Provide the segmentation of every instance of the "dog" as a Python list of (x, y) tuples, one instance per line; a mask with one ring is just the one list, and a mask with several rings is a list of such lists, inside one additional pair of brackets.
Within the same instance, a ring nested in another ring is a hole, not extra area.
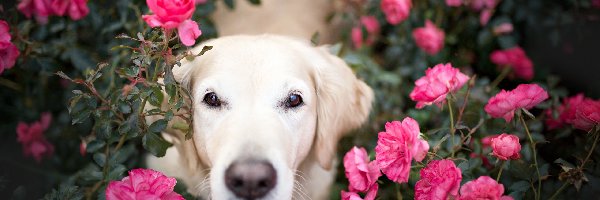
[[(203, 55), (191, 61), (183, 60), (181, 65), (173, 68), (175, 80), (190, 91), (194, 133), (191, 139), (185, 140), (184, 133), (174, 129), (168, 129), (163, 132), (164, 138), (174, 144), (162, 158), (147, 156), (148, 167), (180, 180), (186, 185), (190, 194), (206, 199), (226, 200), (231, 199), (328, 199), (329, 188), (335, 177), (336, 145), (344, 134), (360, 126), (368, 117), (373, 99), (373, 90), (357, 77), (343, 60), (329, 52), (327, 46), (315, 47), (305, 38), (259, 33), (254, 35), (230, 35), (207, 41), (193, 49), (193, 53), (199, 53), (204, 45), (214, 47)], [(150, 117), (146, 119), (150, 123), (157, 119)]]

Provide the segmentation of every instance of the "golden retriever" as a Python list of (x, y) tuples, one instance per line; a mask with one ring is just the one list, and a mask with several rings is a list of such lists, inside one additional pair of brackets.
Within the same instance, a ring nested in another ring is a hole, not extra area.
[(343, 134), (361, 125), (368, 118), (373, 98), (373, 92), (366, 84), (358, 79), (344, 61), (329, 52), (326, 47), (314, 47), (306, 38), (302, 39), (268, 34), (226, 36), (207, 41), (192, 50), (197, 54), (206, 44), (214, 48), (192, 61), (183, 61), (181, 67), (174, 67), (175, 79), (190, 90), (193, 110), (193, 139), (185, 140), (182, 133), (175, 130), (167, 130), (162, 134), (175, 145), (168, 149), (166, 156), (159, 158), (149, 156), (147, 162), (148, 166), (183, 181), (192, 195), (209, 199), (223, 200), (236, 199), (326, 199), (329, 195), (329, 186), (335, 179), (336, 145)]

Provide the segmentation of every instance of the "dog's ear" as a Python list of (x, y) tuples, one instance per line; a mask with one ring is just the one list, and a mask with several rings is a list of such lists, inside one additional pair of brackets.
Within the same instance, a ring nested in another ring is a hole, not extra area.
[(315, 77), (317, 100), (317, 131), (314, 149), (319, 163), (324, 169), (330, 169), (332, 164), (333, 158), (336, 154), (337, 144), (342, 136), (351, 130), (359, 127), (367, 118), (370, 112), (372, 102), (374, 97), (372, 89), (362, 81), (357, 78), (349, 66), (340, 58), (329, 53), (327, 47), (320, 47), (319, 50), (324, 60), (317, 61), (315, 73)]

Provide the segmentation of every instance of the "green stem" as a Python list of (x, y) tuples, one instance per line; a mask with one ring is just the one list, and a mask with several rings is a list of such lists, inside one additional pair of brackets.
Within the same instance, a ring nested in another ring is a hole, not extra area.
[(500, 168), (497, 176), (496, 181), (499, 182), (499, 180), (503, 171), (503, 166), (504, 168), (505, 161), (502, 161), (500, 165)]
[(453, 113), (452, 104), (449, 98), (446, 100), (448, 107), (450, 119), (450, 128), (451, 138), (450, 138), (452, 146), (451, 155), (451, 157), (454, 157), (454, 137), (455, 131), (454, 122), (454, 118)]
[(519, 115), (519, 118), (525, 130), (531, 144), (531, 146), (533, 157), (534, 164), (538, 178), (538, 183), (537, 192), (533, 191), (536, 195), (536, 200), (538, 200), (540, 199), (541, 191), (541, 177), (537, 160), (536, 144), (533, 140), (531, 134), (525, 121), (523, 115)]
[(504, 66), (502, 71), (500, 75), (489, 85), (488, 91), (492, 91), (490, 90), (494, 88), (511, 72), (511, 68), (507, 66)]
[(560, 192), (561, 192), (568, 186), (568, 182), (565, 182), (549, 199), (550, 200), (556, 199), (556, 198)]
[(580, 169), (583, 169), (586, 163), (589, 159), (592, 153), (593, 153), (599, 138), (599, 133), (594, 134), (596, 135), (592, 146), (585, 159), (582, 163), (582, 166), (581, 164)]

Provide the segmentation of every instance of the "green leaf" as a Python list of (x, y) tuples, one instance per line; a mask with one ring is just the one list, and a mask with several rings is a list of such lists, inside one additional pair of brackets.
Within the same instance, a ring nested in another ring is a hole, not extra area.
[(235, 8), (235, 4), (234, 0), (224, 0), (225, 5), (230, 9), (234, 9)]
[(149, 151), (152, 155), (159, 157), (163, 157), (165, 155), (167, 148), (169, 148), (172, 144), (163, 139), (160, 135), (153, 133), (146, 133), (142, 139), (143, 145), (145, 149)]
[(125, 171), (127, 171), (127, 169), (124, 165), (118, 164), (116, 166), (111, 169), (108, 175), (108, 179), (111, 180), (119, 180), (122, 176)]
[(261, 3), (261, 0), (248, 0), (251, 4), (258, 5), (262, 4)]
[(164, 99), (164, 95), (160, 87), (156, 86), (154, 87), (152, 87), (152, 92), (150, 96), (149, 97), (149, 101), (151, 105), (158, 107), (160, 107)]
[(101, 140), (94, 140), (90, 142), (89, 142), (86, 147), (86, 151), (89, 153), (91, 153), (95, 152), (101, 148), (106, 144), (105, 141)]
[(164, 119), (161, 119), (154, 122), (149, 126), (148, 130), (151, 132), (155, 133), (159, 133), (163, 131), (167, 127), (168, 121)]
[(96, 153), (93, 155), (93, 159), (99, 167), (100, 166), (104, 166), (104, 165), (106, 162), (106, 155), (103, 153)]
[(510, 191), (515, 192), (524, 192), (528, 190), (529, 188), (530, 183), (526, 181), (520, 181), (513, 183), (509, 188)]
[(76, 186), (61, 185), (58, 190), (53, 189), (52, 192), (44, 196), (44, 200), (78, 200), (83, 199), (84, 196), (81, 190)]

